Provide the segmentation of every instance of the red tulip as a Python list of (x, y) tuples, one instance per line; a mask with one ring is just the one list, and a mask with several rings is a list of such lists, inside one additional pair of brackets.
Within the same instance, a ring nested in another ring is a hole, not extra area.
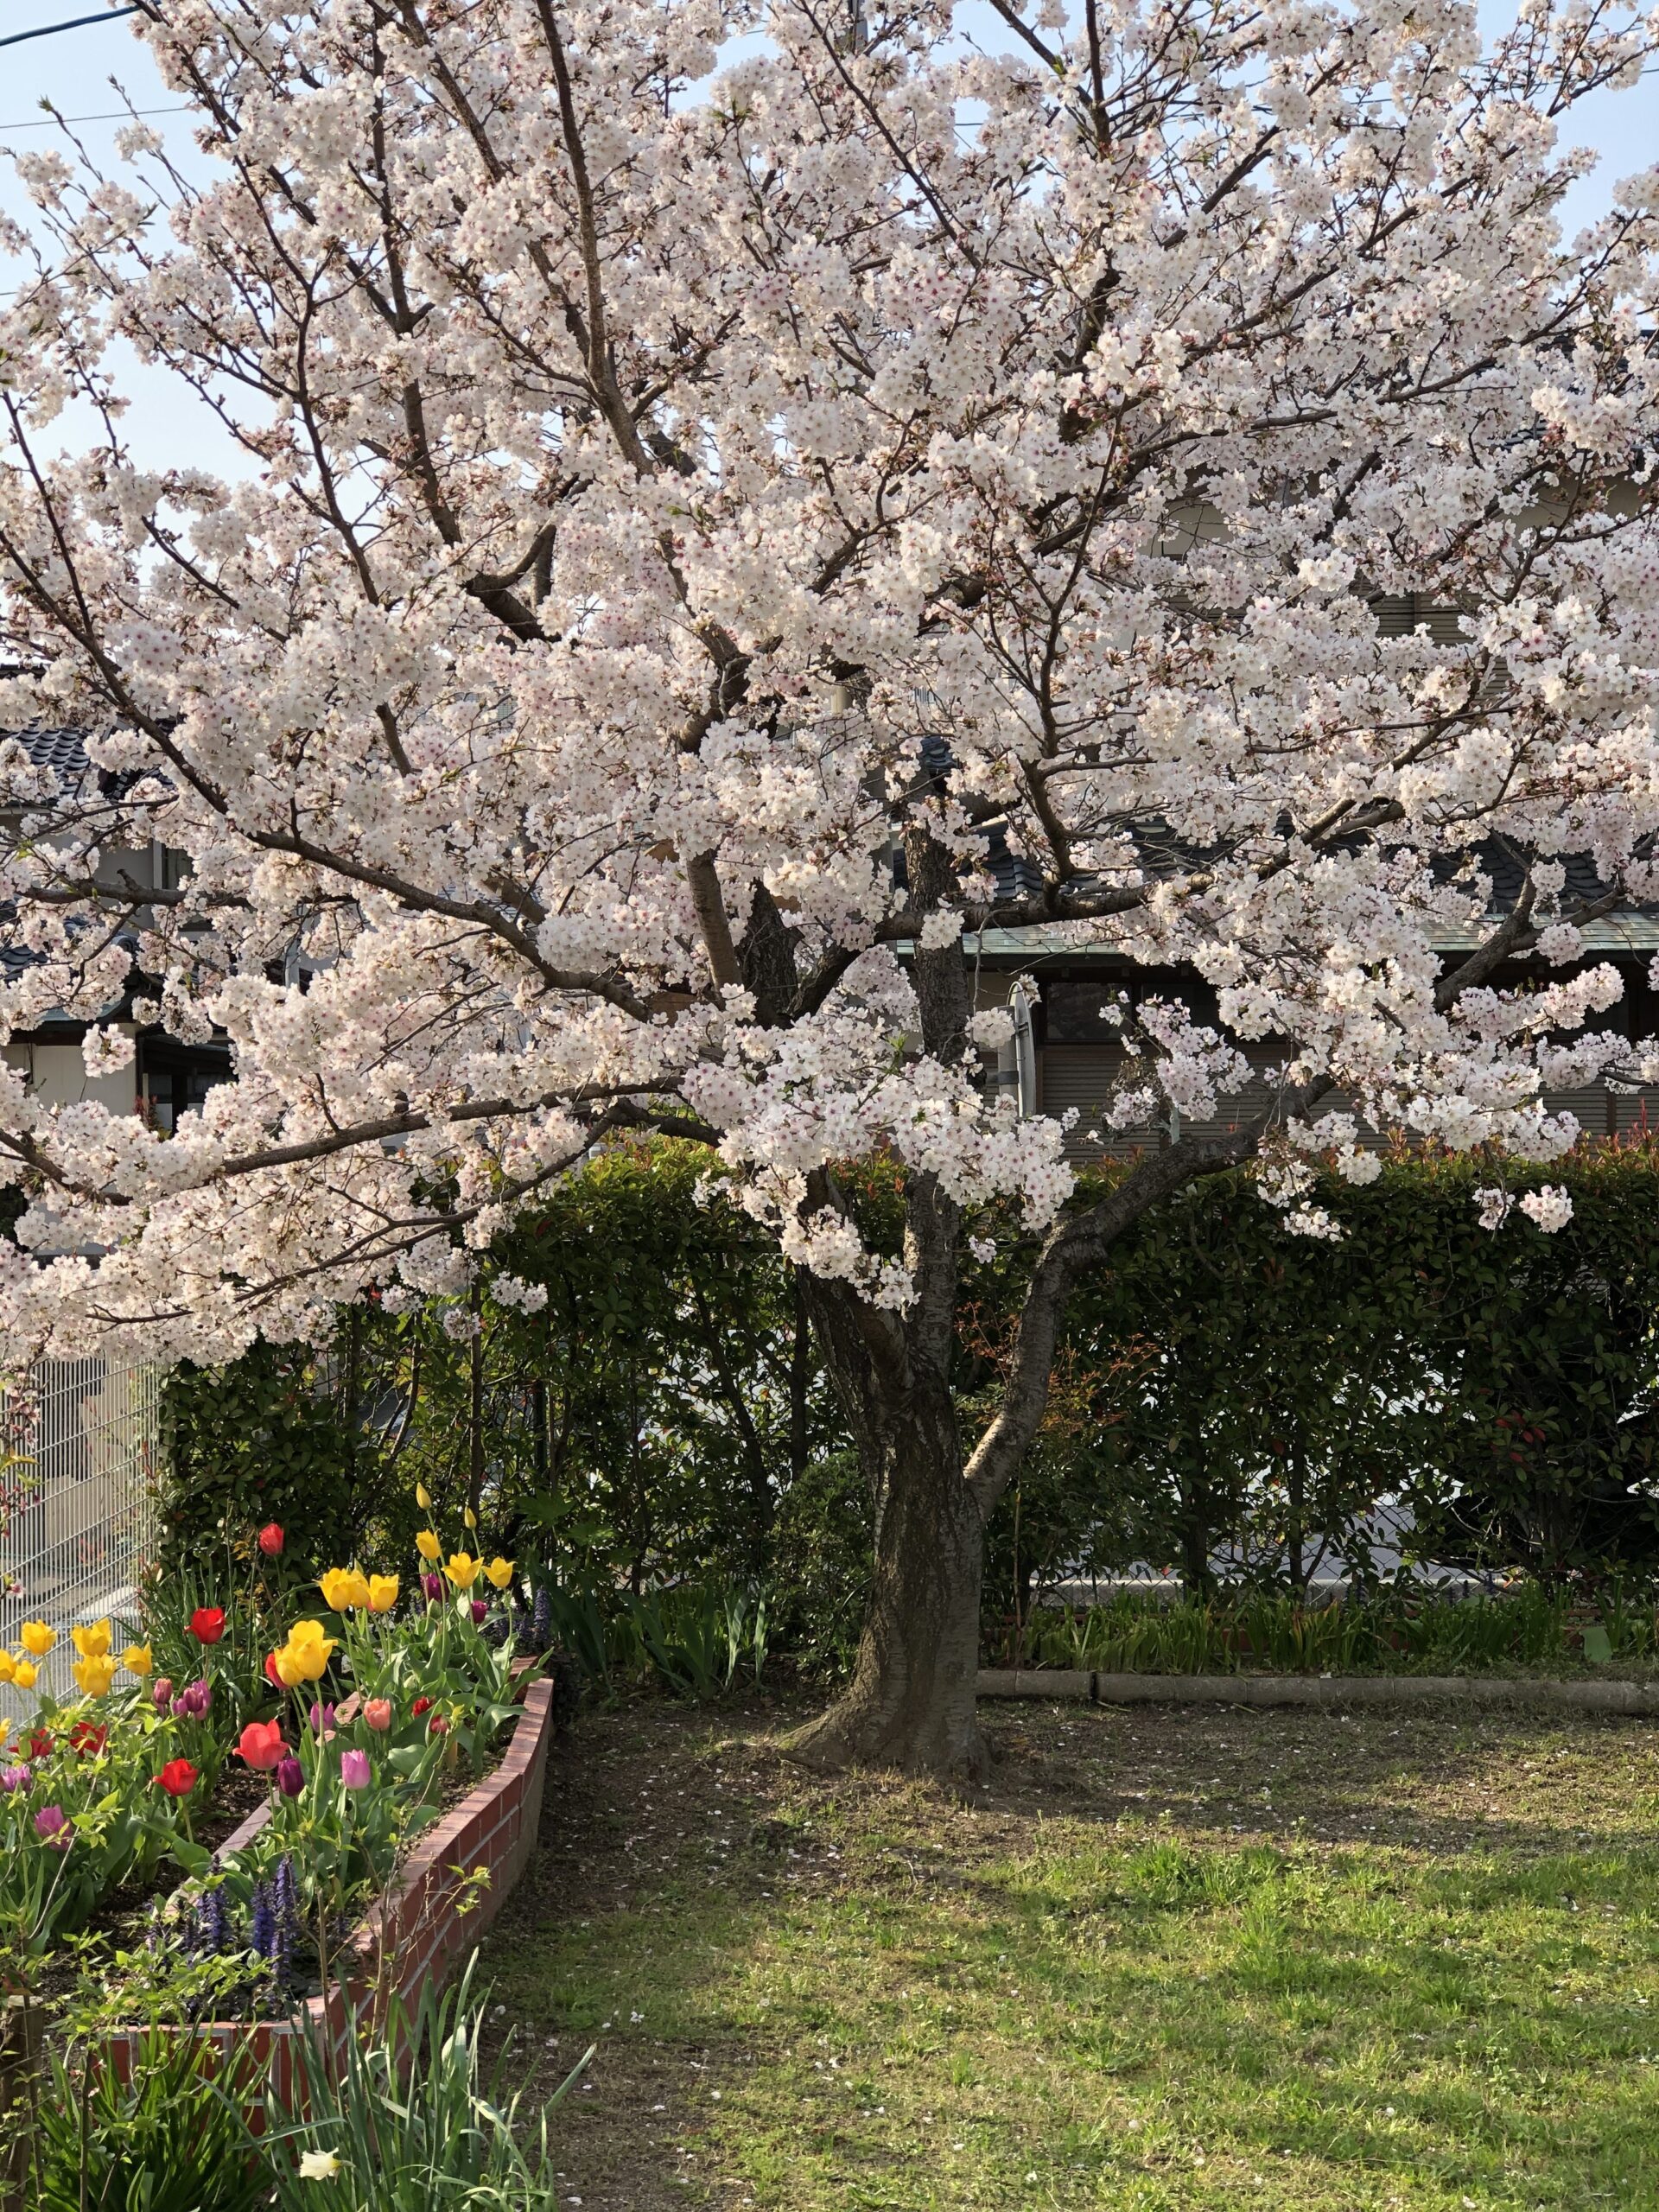
[(213, 1645), (222, 1639), (225, 1630), (226, 1614), (222, 1608), (199, 1607), (193, 1613), (189, 1625), (192, 1635), (203, 1645)]
[(238, 1755), (253, 1769), (263, 1771), (272, 1770), (286, 1754), (287, 1748), (283, 1740), (280, 1720), (273, 1719), (268, 1722), (251, 1722), (242, 1730), (238, 1746)]
[(97, 1726), (84, 1720), (78, 1723), (71, 1729), (68, 1740), (72, 1748), (79, 1758), (95, 1757), (103, 1751), (108, 1738), (109, 1730), (107, 1726)]
[(276, 1558), (283, 1553), (285, 1541), (284, 1531), (280, 1525), (274, 1522), (266, 1525), (259, 1530), (257, 1540), (259, 1550), (265, 1558)]
[(29, 1736), (24, 1745), (23, 1757), (32, 1763), (49, 1757), (54, 1748), (54, 1738), (50, 1733), (43, 1730), (36, 1730)]
[(284, 1688), (278, 1670), (276, 1650), (267, 1653), (264, 1664), (264, 1672), (268, 1681), (280, 1691)]
[(436, 1736), (442, 1736), (448, 1732), (448, 1722), (442, 1713), (435, 1712), (429, 1725), (430, 1732)]
[(156, 1784), (175, 1799), (182, 1799), (191, 1792), (199, 1778), (198, 1770), (187, 1759), (181, 1758), (168, 1762), (153, 1779)]
[(412, 1716), (418, 1717), (431, 1709), (432, 1699), (426, 1697), (421, 1697), (414, 1700), (410, 1709)]

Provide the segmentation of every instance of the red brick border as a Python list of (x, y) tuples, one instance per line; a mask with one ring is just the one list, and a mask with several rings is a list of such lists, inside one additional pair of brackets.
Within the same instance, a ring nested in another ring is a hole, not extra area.
[[(294, 2083), (296, 2037), (306, 2026), (338, 2050), (355, 2006), (384, 2017), (395, 1997), (412, 2014), (429, 1983), (442, 1987), (492, 1923), (524, 1870), (535, 1847), (553, 1726), (554, 1685), (543, 1679), (529, 1686), (512, 1737), (499, 1764), (422, 1839), (400, 1871), (397, 1886), (372, 1906), (334, 1965), (327, 1997), (313, 1997), (290, 2020), (214, 2022), (175, 2030), (213, 2046), (227, 2069), (252, 2062), (252, 2075), (287, 2103)], [(130, 2076), (146, 2031), (136, 2029), (112, 2033), (107, 2046), (109, 2061), (122, 2077)], [(221, 1855), (249, 1842), (270, 1818), (269, 1804), (258, 1808), (221, 1847)]]

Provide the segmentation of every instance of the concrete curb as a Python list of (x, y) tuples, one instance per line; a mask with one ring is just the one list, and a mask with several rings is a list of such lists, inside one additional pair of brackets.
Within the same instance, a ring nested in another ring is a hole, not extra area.
[(1173, 1675), (1057, 1669), (984, 1670), (977, 1677), (980, 1698), (1085, 1701), (1101, 1704), (1197, 1703), (1229, 1706), (1340, 1707), (1358, 1705), (1407, 1705), (1449, 1700), (1489, 1706), (1526, 1706), (1659, 1717), (1659, 1682), (1389, 1675), (1349, 1677), (1247, 1675)]

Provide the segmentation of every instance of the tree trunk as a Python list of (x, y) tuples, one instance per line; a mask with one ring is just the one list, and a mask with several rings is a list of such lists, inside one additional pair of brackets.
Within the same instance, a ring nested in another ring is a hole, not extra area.
[(918, 1391), (910, 1404), (883, 1410), (874, 1472), (879, 1503), (872, 1594), (852, 1682), (833, 1707), (790, 1740), (791, 1753), (810, 1764), (830, 1768), (862, 1764), (967, 1779), (983, 1779), (988, 1756), (976, 1714), (983, 1540), (982, 1513), (964, 1475), (959, 1439), (947, 1395)]

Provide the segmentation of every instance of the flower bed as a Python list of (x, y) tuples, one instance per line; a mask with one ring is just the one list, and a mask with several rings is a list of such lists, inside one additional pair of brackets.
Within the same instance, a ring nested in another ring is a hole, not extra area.
[[(537, 1680), (524, 1688), (521, 1713), (500, 1763), (413, 1847), (388, 1890), (372, 1905), (339, 1954), (326, 1993), (308, 1998), (288, 2019), (235, 2019), (198, 2022), (177, 2030), (215, 2048), (232, 2078), (251, 2060), (259, 2082), (285, 2103), (295, 2076), (295, 2037), (306, 2031), (336, 2050), (365, 2008), (385, 2018), (398, 2011), (412, 2018), (426, 1986), (442, 1986), (510, 1896), (534, 1848), (553, 1725), (553, 1687)], [(220, 1848), (221, 1861), (255, 1848), (272, 1818), (272, 1805), (261, 1806)], [(113, 2031), (106, 2044), (109, 2061), (123, 2075), (131, 2072), (147, 2030)]]

